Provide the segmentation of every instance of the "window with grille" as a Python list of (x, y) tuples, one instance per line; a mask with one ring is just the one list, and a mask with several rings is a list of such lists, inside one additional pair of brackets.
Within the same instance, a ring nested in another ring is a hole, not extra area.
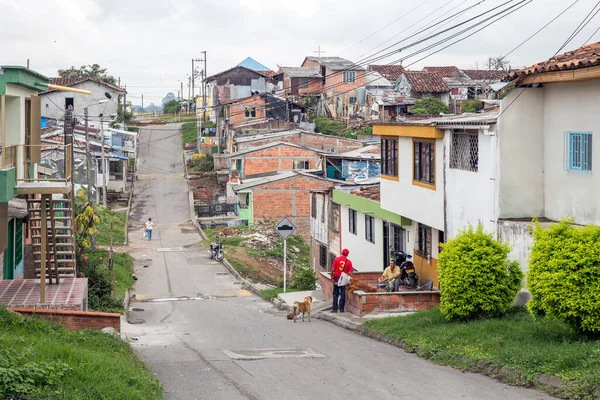
[(357, 232), (356, 227), (357, 211), (355, 210), (349, 209), (349, 232), (353, 234), (356, 234)]
[(460, 132), (454, 132), (452, 135), (452, 139), (450, 155), (450, 168), (476, 172), (478, 171), (478, 134), (474, 133)]
[(395, 252), (401, 251), (405, 251), (405, 230), (401, 227), (391, 223), (392, 233), (392, 250)]
[(248, 118), (252, 118), (256, 117), (256, 107), (254, 106), (250, 107), (246, 107), (245, 110), (245, 117)]
[(566, 147), (567, 151), (566, 158), (566, 166), (568, 170), (573, 171), (592, 172), (592, 132), (568, 132), (565, 134), (567, 143)]
[(357, 99), (355, 96), (351, 96), (350, 98), (349, 96), (349, 103), (352, 105), (356, 103)]
[(367, 215), (365, 215), (365, 239), (371, 243), (375, 243), (375, 221), (374, 217)]
[(343, 83), (354, 83), (356, 80), (356, 75), (355, 71), (344, 71), (343, 74)]
[(398, 177), (398, 139), (385, 139), (381, 139), (381, 154), (382, 158), (381, 173), (384, 175)]
[(425, 141), (414, 141), (414, 164), (413, 169), (415, 181), (431, 185), (435, 185), (435, 149), (434, 151), (435, 142)]
[(432, 228), (422, 224), (418, 224), (418, 252), (421, 257), (426, 258), (431, 256)]
[(324, 245), (320, 245), (319, 248), (319, 264), (322, 268), (326, 268), (327, 266), (327, 254), (328, 256), (327, 247)]

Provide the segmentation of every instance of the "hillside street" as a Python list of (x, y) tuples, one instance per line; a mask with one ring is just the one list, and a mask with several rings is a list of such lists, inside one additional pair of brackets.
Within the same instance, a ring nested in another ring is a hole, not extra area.
[[(131, 302), (127, 322), (122, 329), (132, 341), (133, 346), (164, 386), (167, 399), (276, 399), (345, 398), (482, 399), (544, 399), (549, 397), (536, 391), (508, 386), (483, 376), (435, 365), (397, 348), (360, 336), (323, 320), (295, 324), (285, 319), (285, 313), (242, 288), (224, 266), (208, 258), (207, 251), (197, 246), (201, 236), (190, 225), (187, 186), (183, 173), (182, 147), (178, 124), (141, 129), (138, 177), (130, 222), (129, 237), (138, 277), (135, 300)], [(156, 224), (152, 242), (143, 238), (141, 227), (150, 216)]]

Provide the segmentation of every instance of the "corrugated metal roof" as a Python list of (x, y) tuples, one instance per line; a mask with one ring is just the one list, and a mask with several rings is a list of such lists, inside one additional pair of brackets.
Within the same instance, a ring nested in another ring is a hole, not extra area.
[(256, 71), (270, 71), (270, 68), (269, 68), (255, 60), (251, 57), (247, 57), (247, 58), (238, 64), (236, 65), (239, 66), (245, 67)]
[(365, 68), (349, 60), (339, 57), (316, 57), (308, 56), (307, 59), (314, 61), (334, 71), (348, 70), (361, 71), (365, 71)]
[(269, 183), (274, 182), (296, 176), (296, 171), (285, 171), (279, 172), (268, 176), (257, 178), (244, 180), (245, 183), (238, 185), (232, 185), (233, 192), (237, 192), (248, 189), (254, 187)]
[(292, 78), (323, 78), (319, 71), (313, 68), (309, 67), (280, 67), (280, 71)]
[(445, 116), (414, 121), (407, 121), (406, 124), (412, 124), (425, 125), (429, 124), (442, 125), (485, 125), (495, 123), (500, 115), (500, 111), (493, 111), (495, 112), (479, 113), (467, 113), (459, 115)]
[(258, 146), (251, 147), (247, 149), (232, 153), (226, 155), (226, 158), (233, 158), (241, 156), (247, 154), (278, 146), (287, 146), (306, 150), (313, 151), (320, 154), (324, 152), (304, 146), (302, 146), (292, 143), (276, 141), (277, 142), (273, 142)]

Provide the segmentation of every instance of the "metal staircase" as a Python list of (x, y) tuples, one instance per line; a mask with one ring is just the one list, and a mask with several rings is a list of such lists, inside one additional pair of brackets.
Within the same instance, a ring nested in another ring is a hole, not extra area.
[[(76, 249), (74, 215), (74, 205), (71, 193), (64, 195), (42, 195), (41, 198), (28, 199), (28, 211), (33, 244), (33, 249), (36, 277), (40, 277), (41, 271), (42, 248), (46, 248), (46, 277), (51, 284), (54, 279), (57, 284), (61, 278), (75, 277), (76, 271)], [(43, 229), (45, 221), (46, 229)], [(60, 196), (64, 198), (55, 198)]]

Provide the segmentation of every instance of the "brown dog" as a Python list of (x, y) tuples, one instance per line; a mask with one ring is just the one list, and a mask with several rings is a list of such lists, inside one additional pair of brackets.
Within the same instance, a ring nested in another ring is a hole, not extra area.
[(308, 321), (310, 322), (310, 317), (312, 298), (311, 296), (306, 296), (303, 302), (294, 302), (293, 309), (293, 318), (295, 323), (299, 314), (302, 313), (302, 321), (304, 321), (304, 314), (306, 313), (308, 317)]
[(357, 279), (353, 278), (351, 278), (351, 282), (348, 286), (348, 293), (353, 293), (354, 291), (361, 290), (365, 292), (370, 293), (381, 292), (381, 290), (377, 289), (378, 288), (372, 286)]

